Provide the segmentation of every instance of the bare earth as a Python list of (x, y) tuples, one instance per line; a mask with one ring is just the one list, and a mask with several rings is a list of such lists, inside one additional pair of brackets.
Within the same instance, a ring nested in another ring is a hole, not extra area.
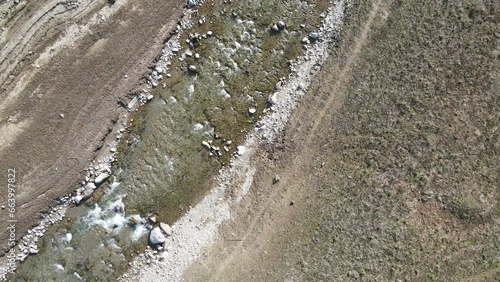
[[(125, 110), (119, 103), (128, 103), (127, 94), (141, 85), (141, 79), (161, 50), (163, 42), (174, 29), (182, 13), (185, 1), (118, 1), (110, 7), (105, 1), (90, 1), (81, 1), (77, 8), (68, 7), (58, 1), (20, 1), (24, 8), (19, 10), (7, 24), (0, 41), (0, 157), (0, 183), (7, 184), (7, 170), (11, 168), (16, 170), (17, 191), (16, 236), (21, 237), (28, 228), (38, 221), (39, 213), (55, 203), (57, 198), (74, 190), (82, 177), (84, 169), (90, 165), (108, 132)], [(5, 250), (8, 234), (6, 228), (7, 210), (0, 210), (0, 248)], [(6, 185), (1, 185), (6, 188), (0, 190), (0, 204), (7, 205)]]

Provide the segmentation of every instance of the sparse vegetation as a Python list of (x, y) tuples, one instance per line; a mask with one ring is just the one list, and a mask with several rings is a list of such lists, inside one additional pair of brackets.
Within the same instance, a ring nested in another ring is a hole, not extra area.
[[(353, 79), (347, 87), (347, 95), (341, 108), (318, 131), (324, 132), (325, 139), (317, 158), (327, 163), (323, 169), (332, 173), (315, 176), (321, 187), (306, 214), (297, 217), (304, 228), (276, 246), (276, 252), (286, 259), (271, 266), (279, 270), (281, 263), (289, 263), (294, 277), (306, 281), (458, 281), (462, 279), (473, 281), (495, 281), (499, 279), (499, 233), (500, 188), (499, 183), (500, 145), (498, 127), (500, 123), (499, 51), (498, 47), (500, 11), (495, 1), (407, 1), (384, 2), (360, 59), (352, 72)], [(358, 34), (373, 1), (355, 1), (348, 24), (334, 53), (336, 64), (341, 65), (354, 36)], [(325, 91), (320, 77), (312, 91)], [(290, 142), (291, 147), (301, 145)]]

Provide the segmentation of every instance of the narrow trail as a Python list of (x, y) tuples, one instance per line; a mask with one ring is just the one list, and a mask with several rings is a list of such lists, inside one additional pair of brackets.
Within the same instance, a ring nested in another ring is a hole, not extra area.
[[(371, 10), (359, 36), (356, 38), (347, 58), (342, 68), (337, 71), (333, 70), (328, 73), (336, 74), (332, 75), (329, 81), (325, 81), (318, 90), (321, 94), (322, 98), (326, 98), (326, 102), (322, 103), (317, 114), (313, 116), (312, 123), (307, 132), (302, 132), (301, 134), (305, 133), (307, 137), (301, 145), (302, 149), (295, 153), (291, 163), (287, 167), (291, 170), (281, 175), (280, 185), (284, 187), (302, 187), (307, 178), (307, 176), (298, 181), (297, 177), (302, 175), (306, 176), (304, 172), (310, 170), (315, 150), (313, 144), (314, 138), (318, 137), (318, 127), (324, 120), (327, 115), (335, 112), (340, 108), (347, 94), (342, 88), (352, 79), (351, 70), (358, 59), (361, 51), (367, 42), (376, 18), (380, 13), (383, 6), (380, 0), (373, 3)], [(265, 215), (273, 208), (278, 209), (273, 203), (277, 201), (279, 196), (287, 198), (296, 190), (290, 189), (285, 192), (287, 195), (279, 194), (283, 191), (279, 189), (273, 189), (266, 201), (260, 205), (241, 238), (230, 254), (221, 261), (217, 262), (218, 266), (214, 272), (213, 280), (218, 281), (224, 280), (224, 274), (232, 263), (255, 238), (255, 236), (260, 236), (257, 228)], [(286, 215), (281, 211), (279, 221), (286, 221)], [(387, 11), (384, 11), (383, 19), (387, 19)], [(270, 186), (263, 189), (272, 190), (271, 184), (266, 184)]]

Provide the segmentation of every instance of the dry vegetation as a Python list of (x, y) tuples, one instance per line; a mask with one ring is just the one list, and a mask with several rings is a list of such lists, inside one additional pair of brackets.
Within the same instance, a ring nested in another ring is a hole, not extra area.
[[(500, 108), (499, 65), (500, 11), (497, 1), (423, 1), (393, 0), (379, 16), (386, 19), (376, 21), (369, 39), (352, 71), (352, 77), (343, 103), (337, 113), (321, 124), (317, 131), (324, 132), (324, 139), (319, 145), (318, 161), (325, 161), (325, 165), (308, 186), (316, 195), (308, 200), (309, 209), (294, 219), (302, 225), (289, 239), (275, 243), (275, 264), (268, 265), (270, 277), (298, 277), (304, 281), (458, 281), (465, 278), (474, 281), (499, 280), (500, 252), (499, 202), (500, 196), (499, 178), (500, 150), (499, 134)], [(349, 54), (345, 52), (359, 33), (371, 5), (370, 1), (356, 1), (341, 40), (333, 52), (337, 64), (341, 65)], [(326, 91), (321, 77), (310, 92)], [(301, 147), (290, 140), (288, 147)]]

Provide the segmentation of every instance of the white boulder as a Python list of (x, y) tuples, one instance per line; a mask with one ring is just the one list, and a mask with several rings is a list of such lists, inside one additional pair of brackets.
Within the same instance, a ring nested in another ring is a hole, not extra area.
[(107, 173), (102, 173), (100, 174), (95, 178), (94, 183), (97, 185), (101, 184), (103, 182), (108, 178), (109, 178), (110, 175)]
[(150, 233), (149, 240), (152, 244), (161, 244), (165, 242), (166, 238), (159, 227), (156, 227), (152, 229)]

